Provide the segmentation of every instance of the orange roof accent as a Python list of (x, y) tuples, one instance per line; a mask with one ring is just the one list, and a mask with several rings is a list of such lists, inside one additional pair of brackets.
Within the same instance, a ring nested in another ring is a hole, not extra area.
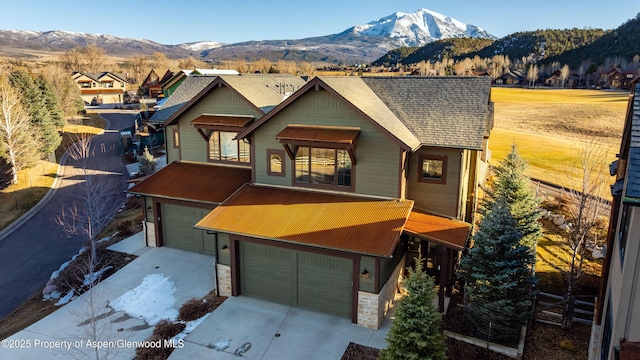
[(201, 164), (178, 162), (173, 162), (134, 186), (127, 192), (135, 194), (165, 198), (211, 203), (221, 203), (230, 196), (244, 184), (251, 180), (251, 169), (216, 165)]
[(360, 128), (338, 127), (308, 126), (299, 125), (290, 125), (275, 136), (282, 141), (299, 141), (322, 142), (348, 144), (353, 144), (360, 133)]
[(253, 185), (247, 185), (195, 224), (197, 228), (266, 239), (270, 239), (316, 247), (391, 258), (413, 204), (411, 200), (386, 200), (337, 194), (295, 190)]
[(448, 219), (443, 217), (426, 214), (415, 211), (411, 211), (407, 222), (405, 226), (404, 233), (416, 236), (422, 239), (439, 243), (453, 249), (460, 250), (464, 249), (472, 225), (461, 221)]
[(249, 125), (253, 121), (254, 117), (252, 116), (243, 116), (225, 115), (203, 114), (190, 122), (195, 126), (210, 126), (214, 127), (218, 126), (223, 127), (236, 127), (240, 130)]

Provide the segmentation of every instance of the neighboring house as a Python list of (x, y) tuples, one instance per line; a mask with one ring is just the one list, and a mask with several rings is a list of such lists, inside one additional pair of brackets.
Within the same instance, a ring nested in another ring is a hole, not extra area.
[(71, 76), (78, 86), (80, 90), (83, 101), (88, 105), (113, 104), (119, 104), (123, 103), (124, 95), (126, 88), (126, 81), (123, 75), (116, 74), (108, 72), (96, 73), (88, 73), (74, 72)]
[(193, 71), (191, 70), (180, 70), (171, 77), (164, 82), (163, 82), (161, 87), (165, 98), (168, 98), (180, 85)]
[(613, 199), (609, 230), (606, 247), (607, 251), (603, 268), (601, 289), (599, 294), (596, 324), (592, 333), (591, 348), (589, 359), (640, 359), (640, 197), (640, 125), (640, 84), (636, 83), (630, 99), (618, 160), (612, 164), (611, 169), (616, 176), (616, 182), (612, 187)]
[(638, 77), (640, 73), (638, 67), (624, 68), (611, 66), (599, 68), (598, 73), (601, 87), (602, 86), (614, 89), (624, 89), (628, 90), (632, 88), (632, 85)]
[(394, 297), (400, 275), (419, 253), (425, 260), (426, 271), (435, 277), (439, 285), (439, 303), (443, 310), (457, 259), (467, 243), (477, 203), (477, 189), (484, 176), (489, 134), (493, 123), (493, 108), (490, 102), (490, 79), (486, 77), (316, 77), (305, 84), (302, 78), (283, 75), (220, 75), (164, 122), (167, 139), (167, 160), (171, 164), (129, 190), (145, 199), (146, 242), (152, 246), (172, 246), (216, 255), (217, 292), (222, 295), (247, 295), (348, 317), (357, 324), (377, 329)]
[(163, 125), (165, 121), (192, 99), (206, 87), (212, 83), (217, 77), (205, 76), (186, 76), (180, 81), (180, 85), (166, 98), (162, 104), (150, 118), (149, 122), (155, 125)]
[(495, 81), (496, 85), (497, 84), (516, 86), (522, 86), (528, 84), (527, 75), (527, 71), (523, 69), (515, 69), (513, 70), (509, 70)]
[(164, 94), (162, 88), (162, 84), (169, 80), (175, 74), (169, 70), (164, 71), (164, 72), (158, 69), (152, 69), (144, 80), (141, 85), (143, 91), (143, 95), (149, 98), (158, 99), (164, 98)]

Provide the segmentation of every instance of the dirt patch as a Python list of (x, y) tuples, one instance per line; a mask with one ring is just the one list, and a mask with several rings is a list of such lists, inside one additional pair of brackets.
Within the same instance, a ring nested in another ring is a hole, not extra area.
[(378, 358), (380, 350), (378, 349), (358, 344), (351, 342), (348, 346), (340, 360), (375, 360)]
[(529, 331), (525, 345), (524, 355), (523, 358), (527, 360), (543, 360), (552, 359), (575, 360), (583, 360), (588, 358), (588, 352), (591, 327), (587, 325), (578, 323), (574, 324), (571, 330), (564, 330), (557, 326), (540, 323), (534, 323)]

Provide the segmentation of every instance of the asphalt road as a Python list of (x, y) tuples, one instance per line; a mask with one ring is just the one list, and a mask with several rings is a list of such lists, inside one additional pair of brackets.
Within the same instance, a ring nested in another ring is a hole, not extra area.
[[(56, 217), (61, 214), (63, 206), (70, 206), (77, 200), (79, 177), (79, 169), (76, 161), (69, 159), (64, 167), (57, 191), (43, 207), (32, 217), (3, 239), (0, 239), (0, 320), (10, 312), (37, 292), (41, 292), (52, 272), (58, 269), (61, 264), (69, 260), (87, 241), (80, 236), (68, 234), (61, 225), (56, 223)], [(124, 201), (124, 191), (127, 187), (125, 182), (129, 177), (121, 158), (119, 138), (119, 130), (133, 125), (134, 117), (132, 113), (109, 112), (101, 114), (111, 123), (104, 134), (94, 136), (92, 143), (95, 155), (89, 158), (87, 168), (99, 170), (100, 176), (114, 179), (118, 187), (117, 196), (121, 196), (120, 202)]]

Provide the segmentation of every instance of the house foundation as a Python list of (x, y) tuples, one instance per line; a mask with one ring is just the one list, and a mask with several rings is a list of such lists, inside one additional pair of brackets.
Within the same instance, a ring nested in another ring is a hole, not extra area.
[(404, 257), (394, 270), (388, 281), (387, 281), (378, 294), (361, 291), (358, 292), (358, 303), (357, 324), (372, 329), (378, 329), (390, 308), (395, 297), (400, 279), (404, 272), (405, 261)]
[(143, 228), (144, 232), (145, 244), (150, 247), (156, 247), (156, 238), (154, 222), (150, 221), (143, 221)]
[(218, 293), (218, 296), (224, 296), (228, 297), (232, 296), (231, 273), (231, 267), (227, 265), (220, 264), (216, 264), (216, 275), (218, 287), (217, 289)]

